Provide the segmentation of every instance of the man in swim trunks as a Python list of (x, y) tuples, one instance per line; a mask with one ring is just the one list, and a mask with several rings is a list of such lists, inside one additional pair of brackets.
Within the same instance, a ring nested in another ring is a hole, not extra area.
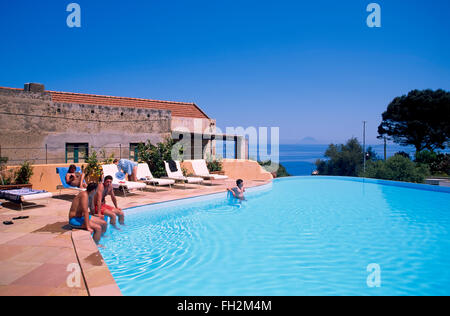
[(131, 181), (137, 182), (137, 176), (138, 164), (130, 160), (126, 159), (120, 159), (122, 160), (115, 159), (113, 163), (117, 165), (119, 170), (128, 175), (128, 180)]
[(70, 185), (71, 186), (79, 188), (86, 188), (87, 186), (85, 182), (84, 181), (85, 175), (82, 173), (76, 172), (76, 166), (72, 164), (69, 168), (68, 172), (66, 175), (66, 183)]
[(245, 193), (244, 182), (242, 179), (240, 179), (236, 181), (236, 187), (230, 189), (229, 187), (227, 190), (232, 193), (234, 197), (240, 200), (245, 200), (244, 191)]
[[(110, 222), (113, 227), (117, 228), (116, 223), (116, 217), (119, 217), (119, 223), (124, 226), (124, 214), (121, 208), (118, 207), (117, 200), (115, 196), (112, 184), (113, 178), (110, 176), (105, 176), (103, 183), (99, 184), (93, 197), (89, 204), (92, 212), (97, 215), (102, 219), (106, 216), (110, 217)], [(113, 203), (115, 207), (110, 206), (106, 204), (106, 196), (110, 196)]]
[(87, 190), (79, 193), (74, 199), (71, 206), (69, 213), (69, 222), (71, 226), (77, 228), (81, 229), (85, 229), (93, 234), (94, 241), (98, 244), (102, 235), (106, 230), (107, 223), (103, 220), (97, 217), (93, 217), (89, 215), (89, 208), (88, 206), (89, 196), (92, 195), (97, 187), (97, 184), (92, 183), (87, 186)]

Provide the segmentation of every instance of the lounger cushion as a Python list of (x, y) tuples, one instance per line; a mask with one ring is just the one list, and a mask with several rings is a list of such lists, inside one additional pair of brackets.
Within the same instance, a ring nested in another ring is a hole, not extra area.
[(12, 202), (18, 203), (49, 198), (53, 197), (52, 193), (50, 193), (44, 190), (35, 190), (27, 188), (11, 190), (0, 191), (0, 197), (4, 199), (8, 200)]
[(194, 170), (194, 173), (199, 176), (208, 177), (212, 178), (215, 180), (223, 180), (228, 179), (228, 176), (211, 174), (208, 169), (207, 166), (206, 161), (202, 159), (197, 159), (199, 160), (192, 160), (191, 163)]
[(152, 178), (154, 179), (145, 180), (146, 183), (151, 184), (156, 184), (162, 186), (175, 184), (175, 181), (170, 179), (162, 179)]
[(222, 175), (210, 174), (210, 176), (214, 178), (216, 180), (225, 180), (229, 178), (228, 176)]
[(49, 192), (44, 193), (30, 195), (22, 196), (22, 200), (23, 202), (27, 202), (44, 199), (52, 198), (53, 196), (53, 194)]
[(141, 189), (146, 188), (146, 184), (144, 183), (134, 182), (122, 180), (117, 179), (116, 174), (118, 171), (118, 167), (114, 164), (110, 164), (112, 165), (103, 165), (102, 167), (104, 175), (105, 176), (112, 176), (113, 180), (113, 188), (117, 188), (124, 187), (130, 190), (137, 189)]
[(200, 183), (204, 181), (203, 178), (193, 177), (186, 177), (186, 181), (189, 183)]
[[(164, 161), (166, 172), (169, 178), (176, 179), (180, 179), (185, 178), (181, 170), (181, 168), (178, 168), (176, 172), (172, 172), (170, 168), (168, 163)], [(179, 162), (178, 161), (176, 162), (177, 166), (179, 166)]]

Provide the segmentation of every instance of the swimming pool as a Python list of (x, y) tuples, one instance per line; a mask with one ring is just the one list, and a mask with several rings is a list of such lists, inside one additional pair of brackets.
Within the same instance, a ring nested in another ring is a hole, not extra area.
[(110, 230), (102, 242), (106, 247), (101, 252), (112, 274), (124, 295), (231, 295), (431, 295), (450, 295), (450, 189), (420, 185), (402, 184), (384, 181), (331, 177), (295, 177), (275, 180), (272, 184), (247, 192), (247, 201), (240, 206), (231, 205), (224, 194), (141, 207), (127, 210), (127, 226), (121, 231)]

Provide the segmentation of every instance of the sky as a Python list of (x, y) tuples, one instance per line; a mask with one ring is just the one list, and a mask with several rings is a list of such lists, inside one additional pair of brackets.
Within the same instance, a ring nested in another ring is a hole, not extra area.
[[(207, 0), (145, 0), (74, 0), (68, 1), (0, 0), (0, 86), (21, 88), (25, 82), (41, 82), (50, 90), (190, 102), (196, 102), (224, 131), (226, 127), (280, 127), (280, 143), (300, 143), (304, 138), (320, 143), (343, 142), (352, 137), (362, 138), (363, 121), (367, 121), (367, 142), (374, 144), (381, 143), (376, 137), (382, 114), (393, 99), (415, 89), (450, 89), (450, 1), (401, 0), (375, 1), (381, 6), (381, 28), (368, 28), (366, 21), (369, 14), (365, 9), (371, 1), (349, 0), (344, 1), (254, 0), (227, 1)], [(73, 1), (81, 6), (81, 28), (69, 28), (65, 22), (69, 14), (65, 9)]]

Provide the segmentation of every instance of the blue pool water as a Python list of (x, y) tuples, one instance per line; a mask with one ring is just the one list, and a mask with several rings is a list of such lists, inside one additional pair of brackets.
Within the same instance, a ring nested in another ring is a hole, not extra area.
[[(273, 181), (271, 185), (247, 193), (247, 201), (240, 206), (231, 205), (224, 194), (126, 210), (127, 226), (121, 231), (110, 231), (101, 243), (107, 248), (100, 251), (123, 294), (128, 295), (364, 295), (450, 295), (450, 193), (418, 189), (426, 186), (402, 187), (382, 184), (369, 180), (323, 177), (299, 177)], [(379, 287), (373, 287), (373, 270), (367, 271), (369, 264), (376, 264), (380, 269)]]

